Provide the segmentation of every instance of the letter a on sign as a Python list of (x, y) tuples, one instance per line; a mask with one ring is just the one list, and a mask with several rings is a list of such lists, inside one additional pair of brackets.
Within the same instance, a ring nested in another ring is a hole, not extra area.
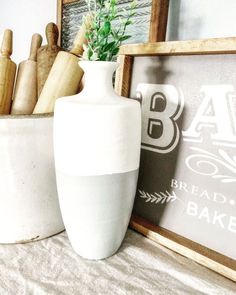
[(208, 130), (207, 136), (210, 137), (214, 144), (220, 144), (218, 143), (228, 142), (234, 144), (236, 143), (236, 128), (235, 105), (235, 91), (234, 86), (230, 85), (206, 85), (201, 87), (201, 93), (203, 97), (202, 103), (201, 103), (191, 124), (187, 130), (182, 132), (185, 140), (199, 142), (203, 142), (203, 129)]
[(141, 96), (142, 100), (142, 148), (148, 150), (154, 151), (160, 153), (168, 153), (172, 151), (176, 146), (179, 140), (180, 132), (178, 127), (176, 121), (182, 113), (184, 104), (182, 95), (180, 94), (174, 86), (170, 85), (148, 84), (140, 83), (137, 88), (137, 97)]

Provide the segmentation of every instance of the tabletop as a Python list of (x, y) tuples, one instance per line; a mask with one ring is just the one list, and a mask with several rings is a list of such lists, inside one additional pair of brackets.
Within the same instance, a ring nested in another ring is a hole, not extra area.
[(193, 294), (236, 295), (236, 284), (214, 272), (160, 245), (129, 229), (119, 251), (111, 257), (103, 260), (95, 261), (83, 259), (73, 251), (65, 231), (52, 237), (39, 241), (26, 244), (0, 245), (0, 295), (23, 294), (51, 295), (98, 294), (128, 294), (132, 295), (155, 294)]

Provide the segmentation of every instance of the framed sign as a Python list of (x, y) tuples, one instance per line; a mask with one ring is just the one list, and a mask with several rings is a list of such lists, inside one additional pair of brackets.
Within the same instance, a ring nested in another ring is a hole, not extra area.
[[(128, 41), (129, 43), (152, 42), (165, 40), (167, 22), (168, 14), (169, 0), (136, 0), (137, 4), (136, 13), (133, 19), (133, 24), (127, 28), (127, 34), (133, 36)], [(85, 0), (58, 0), (58, 20), (57, 22), (61, 32), (61, 44), (62, 48), (69, 50), (71, 47), (76, 34), (77, 33), (82, 22), (82, 17), (88, 13), (87, 4)], [(129, 10), (130, 4), (133, 0), (118, 0), (118, 10), (122, 11), (124, 9)]]
[(231, 279), (236, 281), (236, 73), (235, 69), (236, 61), (236, 38), (216, 39), (127, 45), (121, 46), (120, 57), (121, 66), (116, 78), (116, 89), (122, 95), (140, 100), (142, 111), (142, 145), (139, 180), (131, 225), (136, 230), (166, 246), (214, 270)]

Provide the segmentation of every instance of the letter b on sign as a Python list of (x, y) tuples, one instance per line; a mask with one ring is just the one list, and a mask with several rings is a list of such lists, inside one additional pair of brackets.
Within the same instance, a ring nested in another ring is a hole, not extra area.
[(137, 88), (137, 96), (141, 94), (142, 100), (142, 148), (145, 149), (161, 153), (167, 153), (173, 150), (176, 146), (179, 140), (180, 134), (176, 121), (182, 113), (183, 107), (183, 101), (182, 97), (174, 86), (170, 85), (148, 84), (139, 84)]

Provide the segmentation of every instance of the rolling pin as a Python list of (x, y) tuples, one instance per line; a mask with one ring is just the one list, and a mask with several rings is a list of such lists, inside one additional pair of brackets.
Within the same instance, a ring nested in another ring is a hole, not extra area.
[(43, 87), (46, 81), (53, 64), (58, 53), (62, 49), (58, 46), (57, 45), (59, 34), (57, 26), (53, 23), (49, 23), (46, 27), (46, 36), (48, 44), (48, 45), (42, 47), (38, 49), (37, 54), (37, 69), (38, 91), (38, 98), (40, 95)]
[(13, 32), (8, 29), (4, 31), (4, 33), (0, 55), (0, 114), (9, 114), (11, 105), (15, 78), (16, 70), (16, 65), (10, 58), (10, 57), (12, 53), (12, 40)]
[(11, 111), (11, 114), (32, 114), (32, 113), (37, 101), (37, 64), (36, 60), (38, 48), (41, 46), (42, 41), (42, 37), (38, 34), (34, 34), (32, 37), (30, 53), (28, 60), (21, 62), (18, 68), (15, 90), (13, 100)]
[(44, 86), (33, 113), (35, 114), (40, 113), (49, 113), (54, 111), (54, 107), (56, 99), (60, 97), (73, 95), (77, 93), (83, 73), (82, 69), (78, 66), (79, 59), (78, 55), (82, 55), (83, 51), (83, 46), (86, 42), (85, 33), (90, 28), (92, 18), (89, 14), (85, 19), (74, 41), (72, 50), (70, 52), (66, 52), (60, 51), (57, 56)]

